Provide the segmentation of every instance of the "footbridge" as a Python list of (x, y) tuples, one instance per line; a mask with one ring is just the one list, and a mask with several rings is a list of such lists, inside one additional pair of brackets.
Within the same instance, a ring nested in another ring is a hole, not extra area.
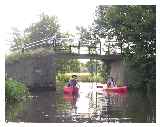
[[(44, 40), (36, 42), (29, 43), (23, 44), (25, 45), (13, 46), (12, 49), (14, 51), (20, 51), (21, 53), (22, 54), (29, 51), (33, 51), (40, 48), (44, 48), (46, 50), (50, 50), (49, 54), (43, 55), (37, 54), (36, 56), (24, 59), (21, 59), (16, 62), (14, 62), (10, 63), (6, 61), (6, 72), (8, 76), (13, 78), (26, 84), (28, 87), (33, 88), (56, 88), (56, 60), (59, 59), (67, 59), (65, 60), (74, 59), (93, 59), (100, 60), (107, 64), (110, 63), (111, 65), (111, 75), (116, 78), (123, 79), (123, 65), (121, 61), (121, 54), (119, 53), (112, 52), (111, 48), (112, 49), (113, 45), (108, 45), (108, 48), (102, 46), (101, 41), (97, 40), (92, 40), (84, 44), (85, 43), (81, 44), (79, 41), (77, 45), (71, 45), (69, 40), (65, 43), (57, 39), (52, 39), (48, 40)], [(87, 48), (88, 53), (84, 54), (80, 52), (85, 48)], [(104, 52), (104, 49), (107, 49), (103, 55), (102, 56), (102, 52)], [(109, 44), (112, 43), (116, 43), (114, 42), (108, 42)]]

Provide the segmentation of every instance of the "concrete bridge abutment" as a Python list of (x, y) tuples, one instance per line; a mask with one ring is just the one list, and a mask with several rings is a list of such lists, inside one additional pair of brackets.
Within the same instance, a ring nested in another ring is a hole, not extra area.
[(49, 55), (37, 55), (25, 58), (22, 58), (16, 61), (7, 61), (6, 59), (5, 67), (5, 71), (8, 77), (12, 77), (14, 79), (23, 83), (29, 88), (33, 90), (34, 89), (42, 89), (40, 88), (47, 89), (56, 89), (56, 65), (54, 61), (54, 56), (51, 54), (47, 54)]
[(110, 66), (110, 70), (108, 74), (109, 76), (113, 77), (116, 82), (116, 84), (121, 86), (122, 85), (127, 85), (127, 81), (125, 75), (126, 68), (125, 67), (125, 62), (121, 59), (117, 59), (119, 60), (109, 61), (104, 61), (105, 64)]

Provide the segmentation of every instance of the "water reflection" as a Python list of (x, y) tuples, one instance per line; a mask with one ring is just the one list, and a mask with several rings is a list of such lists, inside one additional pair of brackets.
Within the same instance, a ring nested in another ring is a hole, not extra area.
[[(111, 93), (105, 92), (101, 89), (96, 89), (96, 83), (80, 83), (79, 95), (74, 96), (65, 94), (62, 93), (63, 89), (58, 89), (57, 92), (50, 91), (40, 92), (32, 92), (33, 99), (27, 103), (21, 104), (20, 110), (16, 110), (16, 113), (15, 113), (13, 109), (16, 108), (12, 106), (12, 110), (6, 106), (6, 118), (8, 121), (23, 122), (65, 122), (65, 123), (69, 122), (91, 122), (89, 123), (103, 122), (155, 122), (155, 95), (149, 95), (149, 97), (141, 92), (135, 91), (130, 91), (127, 93), (120, 94), (116, 93)], [(7, 114), (15, 114), (17, 115), (12, 116)]]

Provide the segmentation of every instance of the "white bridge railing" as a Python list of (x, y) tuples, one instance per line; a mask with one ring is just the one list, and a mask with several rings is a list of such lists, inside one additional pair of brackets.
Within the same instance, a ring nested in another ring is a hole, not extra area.
[[(72, 51), (75, 50), (77, 50), (76, 54), (80, 54), (80, 51), (83, 49), (87, 48), (88, 55), (89, 54), (102, 54), (102, 49), (107, 54), (115, 54), (113, 50), (112, 52), (111, 49), (120, 49), (120, 47), (118, 46), (116, 41), (106, 41), (108, 42), (108, 46), (105, 51), (102, 47), (101, 42), (99, 39), (86, 40), (76, 39), (76, 44), (74, 43), (73, 45), (74, 40), (75, 42), (75, 38), (61, 38), (51, 37), (49, 38), (48, 38), (34, 42), (22, 44), (17, 46), (13, 46), (11, 47), (11, 51), (21, 50), (23, 52), (29, 50), (33, 50), (39, 48), (50, 48), (54, 50), (56, 52), (63, 52), (63, 51), (67, 53), (72, 53), (74, 52)], [(70, 45), (67, 44), (70, 43)]]

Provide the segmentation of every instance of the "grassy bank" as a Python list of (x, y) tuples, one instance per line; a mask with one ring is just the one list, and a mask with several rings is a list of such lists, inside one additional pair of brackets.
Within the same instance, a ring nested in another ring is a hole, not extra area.
[(15, 102), (20, 101), (26, 99), (29, 94), (29, 91), (27, 87), (22, 83), (15, 81), (17, 80), (10, 79), (6, 79), (5, 82), (5, 98), (6, 102)]
[(66, 73), (62, 74), (60, 72), (57, 76), (57, 80), (60, 81), (62, 81), (66, 83), (67, 82), (68, 82), (72, 75), (77, 75), (78, 76), (78, 80), (81, 82), (103, 82), (103, 79), (100, 75), (100, 73), (95, 74), (94, 72), (94, 74), (88, 73)]

